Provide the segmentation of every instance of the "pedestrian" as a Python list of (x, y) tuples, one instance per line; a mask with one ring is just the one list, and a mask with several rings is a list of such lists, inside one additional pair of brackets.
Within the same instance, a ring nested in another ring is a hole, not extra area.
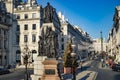
[(82, 61), (80, 61), (80, 68), (82, 71)]

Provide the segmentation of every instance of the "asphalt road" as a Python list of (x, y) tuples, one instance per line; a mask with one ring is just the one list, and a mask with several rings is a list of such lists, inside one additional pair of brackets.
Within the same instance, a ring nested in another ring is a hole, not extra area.
[[(97, 60), (92, 60), (91, 63), (90, 63), (82, 68), (84, 69), (82, 70), (94, 71), (98, 72), (97, 79), (95, 80), (120, 80), (120, 72), (113, 71), (109, 68), (102, 68), (100, 64), (100, 62), (101, 64), (100, 59), (95, 59)], [(4, 75), (0, 75), (0, 80), (24, 80), (25, 74), (25, 70), (23, 69), (19, 70), (18, 70), (12, 73)], [(30, 74), (34, 73), (33, 72), (33, 70), (29, 70)]]
[(113, 71), (109, 68), (102, 68), (100, 64), (101, 64), (100, 59), (96, 59), (92, 61), (91, 64), (89, 64), (82, 69), (87, 70), (94, 71), (98, 72), (98, 75), (96, 80), (120, 80), (120, 72)]
[[(0, 80), (24, 80), (25, 76), (25, 69), (20, 69), (18, 70), (17, 70), (11, 73), (3, 75), (0, 75)], [(31, 74), (33, 74), (33, 70), (32, 69), (28, 69), (28, 72)]]

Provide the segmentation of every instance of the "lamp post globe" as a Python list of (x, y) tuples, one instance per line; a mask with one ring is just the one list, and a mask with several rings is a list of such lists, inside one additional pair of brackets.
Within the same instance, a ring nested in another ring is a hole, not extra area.
[(76, 45), (74, 44), (71, 45), (71, 46), (73, 50), (75, 49)]
[(72, 52), (71, 55), (71, 57), (75, 57), (76, 55), (76, 53)]

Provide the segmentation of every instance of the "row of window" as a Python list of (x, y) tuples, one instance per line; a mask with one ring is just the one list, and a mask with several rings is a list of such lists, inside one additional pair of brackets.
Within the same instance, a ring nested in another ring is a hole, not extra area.
[[(32, 30), (36, 30), (36, 24), (32, 24)], [(25, 24), (24, 26), (24, 30), (28, 30), (28, 24)], [(20, 25), (17, 25), (16, 30), (16, 31), (20, 31)]]
[[(19, 44), (20, 40), (20, 36), (18, 35), (16, 35), (16, 43)], [(32, 42), (36, 42), (36, 35), (34, 33), (32, 36)], [(28, 42), (28, 35), (24, 35), (24, 42)]]
[[(24, 19), (28, 19), (29, 18), (28, 14), (24, 14)], [(16, 19), (21, 19), (21, 18), (20, 14), (17, 14), (16, 17)], [(32, 13), (32, 18), (36, 18), (36, 13)]]
[[(7, 49), (7, 40), (3, 40), (5, 41), (0, 41), (0, 49), (4, 49), (2, 48)], [(3, 45), (2, 46), (2, 44), (3, 44)]]
[[(19, 50), (16, 51), (16, 62), (20, 62), (21, 59), (21, 51)], [(37, 54), (37, 51), (36, 50), (33, 50), (31, 51), (32, 54)], [(33, 56), (32, 56), (33, 57)], [(33, 58), (32, 59), (33, 59)]]
[(5, 30), (1, 28), (0, 29), (0, 34), (2, 34), (6, 35), (6, 30)]

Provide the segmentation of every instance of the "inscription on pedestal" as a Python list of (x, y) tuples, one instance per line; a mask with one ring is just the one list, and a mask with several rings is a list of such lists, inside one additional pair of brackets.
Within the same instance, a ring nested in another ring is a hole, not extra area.
[(48, 75), (55, 75), (55, 69), (45, 69), (45, 74)]

